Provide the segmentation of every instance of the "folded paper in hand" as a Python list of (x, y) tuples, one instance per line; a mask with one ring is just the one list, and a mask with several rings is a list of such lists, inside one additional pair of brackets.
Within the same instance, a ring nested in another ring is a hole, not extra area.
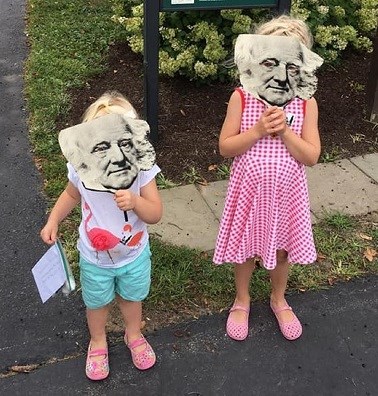
[(43, 303), (45, 302), (61, 288), (63, 293), (67, 295), (68, 294), (75, 289), (75, 281), (64, 251), (60, 241), (58, 241), (53, 245), (49, 249), (36, 264), (32, 269), (32, 272), (41, 298)]

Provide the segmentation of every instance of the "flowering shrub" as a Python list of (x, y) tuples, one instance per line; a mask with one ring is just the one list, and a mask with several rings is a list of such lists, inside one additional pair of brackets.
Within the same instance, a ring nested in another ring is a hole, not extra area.
[[(232, 9), (234, 10), (211, 11), (161, 12), (159, 16), (160, 35), (159, 68), (161, 74), (171, 76), (179, 74), (193, 80), (209, 82), (213, 80), (223, 81), (234, 77), (234, 70), (224, 66), (224, 62), (232, 57), (233, 43), (239, 33), (249, 33), (252, 24), (268, 14), (268, 10), (246, 10)], [(136, 0), (124, 0), (124, 9), (117, 10), (112, 20), (121, 24), (126, 28), (128, 42), (132, 50), (137, 53), (143, 53), (143, 2)]]
[[(269, 16), (269, 9), (232, 9), (219, 11), (209, 10), (205, 11), (167, 12), (161, 12), (159, 16), (160, 36), (159, 63), (160, 73), (172, 77), (178, 74), (193, 80), (208, 82), (215, 80), (223, 81), (235, 77), (235, 69), (224, 67), (232, 56), (234, 41), (239, 34), (250, 32), (254, 23), (259, 23)], [(328, 61), (335, 61), (348, 46), (356, 49), (368, 51), (372, 50), (371, 36), (377, 27), (378, 13), (378, 0), (292, 0), (291, 14), (307, 22), (314, 36), (314, 50)], [(132, 50), (137, 53), (143, 53), (143, 0), (124, 0), (124, 8), (115, 10), (113, 21), (121, 24), (126, 28), (128, 42)]]
[(373, 47), (371, 37), (377, 27), (378, 19), (378, 0), (293, 0), (291, 10), (292, 15), (306, 21), (314, 35), (315, 51), (327, 61), (333, 61), (337, 59), (343, 51), (349, 46), (358, 50), (371, 51)]

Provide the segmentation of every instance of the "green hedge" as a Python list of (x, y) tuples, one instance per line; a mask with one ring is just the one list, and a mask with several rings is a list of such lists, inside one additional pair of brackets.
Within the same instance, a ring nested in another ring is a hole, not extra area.
[[(234, 10), (171, 12), (160, 13), (160, 45), (159, 62), (160, 74), (169, 76), (182, 75), (192, 80), (207, 82), (215, 80), (222, 81), (235, 77), (235, 69), (224, 67), (228, 60), (232, 58), (233, 44), (238, 34), (250, 32), (254, 24), (259, 23), (271, 16), (268, 9), (254, 9), (248, 10), (232, 9)], [(316, 0), (292, 0), (291, 14), (306, 21), (314, 36), (314, 50), (318, 53), (328, 62), (332, 62), (338, 59), (344, 50), (349, 47), (359, 50), (372, 51), (372, 37), (377, 26), (378, 12), (378, 0), (330, 0), (326, 1)], [(124, 0), (124, 7), (117, 9), (112, 21), (122, 24), (126, 30), (128, 43), (133, 51), (137, 53), (143, 53), (143, 0)]]

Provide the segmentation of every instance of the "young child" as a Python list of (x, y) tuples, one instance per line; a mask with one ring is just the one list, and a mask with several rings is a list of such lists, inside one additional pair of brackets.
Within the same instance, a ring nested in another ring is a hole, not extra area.
[[(250, 306), (249, 284), (257, 258), (270, 273), (271, 287), (270, 306), (277, 319), (282, 335), (289, 340), (295, 340), (302, 335), (302, 325), (285, 299), (290, 263), (310, 264), (317, 258), (313, 240), (305, 165), (312, 166), (317, 163), (321, 150), (318, 126), (318, 107), (314, 98), (305, 101), (294, 96), (282, 107), (267, 104), (242, 88), (236, 89), (231, 96), (219, 140), (220, 153), (225, 157), (234, 157), (225, 205), (213, 260), (215, 264), (234, 263), (236, 296), (228, 317), (226, 328), (228, 336), (236, 340), (243, 340), (247, 337)], [(312, 36), (305, 22), (286, 16), (280, 16), (260, 26), (254, 34), (295, 37), (309, 49), (312, 44)], [(272, 73), (267, 88), (275, 86), (267, 97), (274, 99), (281, 90), (285, 95), (291, 87), (290, 75), (295, 76), (299, 71), (286, 60), (282, 80), (273, 74), (274, 66), (279, 63), (275, 56), (269, 56), (255, 68), (262, 68), (262, 76)], [(247, 69), (247, 77), (259, 70)], [(286, 123), (289, 114), (292, 122), (291, 127)], [(253, 56), (249, 50), (248, 56)]]
[[(160, 220), (162, 213), (162, 205), (155, 179), (156, 174), (161, 170), (155, 164), (149, 171), (140, 171), (128, 189), (119, 189), (114, 193), (94, 191), (85, 188), (71, 164), (67, 162), (68, 174), (68, 184), (56, 202), (41, 233), (42, 240), (49, 245), (57, 241), (59, 223), (81, 202), (82, 218), (79, 230), (78, 248), (80, 253), (80, 275), (83, 299), (87, 309), (87, 319), (90, 336), (86, 365), (86, 376), (93, 380), (101, 380), (107, 377), (109, 373), (108, 350), (105, 329), (110, 303), (116, 297), (125, 323), (126, 328), (124, 340), (130, 350), (134, 365), (141, 370), (146, 370), (155, 364), (156, 359), (153, 349), (141, 333), (142, 301), (149, 293), (151, 268), (150, 251), (146, 224), (154, 224)], [(92, 104), (86, 111), (83, 117), (83, 122), (88, 122), (97, 118), (111, 114), (123, 114), (128, 117), (137, 118), (136, 112), (130, 103), (119, 92), (107, 92)], [(117, 235), (121, 229), (130, 234), (117, 239), (117, 251), (123, 252), (117, 256), (116, 247), (112, 246), (97, 250), (90, 235), (91, 230), (100, 230), (103, 235)], [(118, 150), (121, 154), (113, 152), (112, 156), (121, 155), (127, 144), (123, 143), (117, 148), (107, 150)], [(134, 244), (130, 242), (131, 234), (135, 235)], [(105, 148), (101, 147), (100, 149), (105, 152)], [(124, 217), (127, 210), (127, 219)], [(114, 160), (109, 159), (109, 164)], [(122, 260), (116, 260), (120, 256)]]

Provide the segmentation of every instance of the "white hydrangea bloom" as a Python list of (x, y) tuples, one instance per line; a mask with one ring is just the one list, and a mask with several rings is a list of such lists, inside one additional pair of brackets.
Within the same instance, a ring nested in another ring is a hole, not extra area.
[(199, 61), (197, 61), (194, 66), (194, 69), (197, 76), (203, 79), (207, 78), (208, 77), (213, 76), (217, 74), (218, 68), (216, 64), (210, 63), (206, 63)]
[(341, 38), (348, 41), (353, 41), (357, 36), (357, 32), (355, 28), (349, 25), (345, 26), (344, 26), (339, 29), (340, 35)]
[(333, 8), (333, 12), (336, 17), (341, 18), (345, 17), (346, 13), (345, 9), (343, 7), (339, 6), (334, 6)]
[(140, 36), (133, 35), (135, 36), (131, 36), (128, 40), (130, 47), (134, 53), (142, 53), (144, 47), (143, 38)]
[(169, 28), (161, 26), (159, 30), (161, 35), (163, 39), (169, 40), (174, 38), (175, 36), (176, 38), (176, 32), (179, 31), (173, 28)]
[(372, 52), (373, 50), (373, 44), (371, 40), (367, 37), (359, 37), (355, 40), (354, 44), (355, 48), (359, 49), (360, 50), (365, 50), (368, 52)]
[(221, 10), (221, 16), (225, 19), (230, 20), (234, 20), (243, 13), (241, 9), (224, 9), (226, 10)]
[(240, 34), (247, 33), (251, 30), (252, 20), (249, 16), (245, 15), (240, 15), (235, 18), (235, 22), (232, 26), (232, 32), (236, 34)]
[(180, 66), (180, 67), (187, 68), (192, 68), (195, 60), (195, 56), (197, 52), (197, 51), (195, 46), (190, 46), (185, 50), (178, 55), (177, 57), (177, 61)]
[(338, 56), (338, 52), (335, 50), (328, 50), (324, 52), (324, 57), (327, 61), (332, 62), (336, 60)]
[(160, 49), (159, 54), (159, 68), (162, 74), (165, 74), (169, 76), (173, 77), (175, 74), (179, 69), (179, 62), (170, 56), (166, 51)]
[(135, 5), (137, 6), (132, 7), (132, 14), (134, 17), (138, 17), (143, 18), (144, 12), (143, 6), (143, 2), (139, 5)]
[(373, 31), (377, 28), (378, 20), (378, 7), (376, 10), (372, 10), (367, 8), (363, 8), (365, 9), (362, 9), (357, 12), (358, 18), (358, 25), (360, 29), (364, 32), (369, 32)]
[(331, 43), (333, 35), (333, 28), (330, 26), (317, 26), (314, 38), (316, 43), (320, 45), (321, 47), (325, 47), (328, 45), (327, 44)]
[(322, 15), (327, 15), (329, 12), (329, 6), (321, 5), (317, 7), (317, 11)]

